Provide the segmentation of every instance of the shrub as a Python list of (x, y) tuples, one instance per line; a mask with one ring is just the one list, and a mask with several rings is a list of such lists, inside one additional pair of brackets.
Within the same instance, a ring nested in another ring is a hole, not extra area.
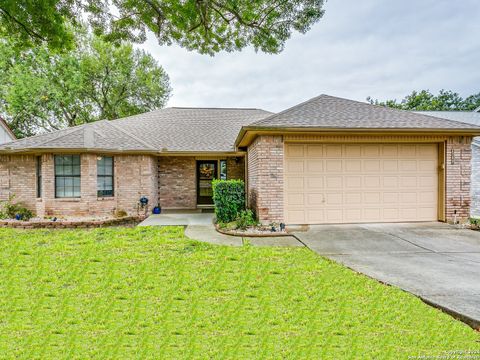
[(226, 223), (231, 222), (236, 220), (240, 212), (245, 209), (245, 183), (241, 180), (213, 180), (213, 198), (215, 206), (215, 214), (218, 222)]
[(254, 213), (252, 210), (248, 209), (249, 210), (244, 210), (239, 213), (237, 217), (236, 222), (237, 229), (239, 229), (244, 230), (250, 226), (256, 226), (257, 224), (256, 218)]
[(2, 202), (2, 206), (0, 212), (0, 219), (15, 219), (17, 214), (23, 220), (28, 221), (34, 216), (33, 212), (26, 208), (20, 203), (15, 203), (13, 202), (15, 195), (11, 195), (7, 201)]

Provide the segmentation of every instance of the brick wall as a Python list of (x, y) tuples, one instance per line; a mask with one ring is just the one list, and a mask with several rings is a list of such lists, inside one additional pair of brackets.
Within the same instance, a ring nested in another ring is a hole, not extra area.
[(471, 186), (471, 215), (478, 217), (480, 216), (480, 144), (472, 144), (472, 163)]
[(244, 180), (245, 178), (245, 158), (243, 157), (228, 157), (227, 160), (227, 179), (237, 179)]
[(24, 206), (33, 211), (36, 211), (36, 160), (35, 156), (29, 155), (24, 155), (10, 156), (0, 156), (0, 201), (8, 200), (10, 195), (15, 195), (15, 202), (20, 202), (24, 204)]
[(196, 189), (196, 161), (194, 157), (167, 157), (159, 157), (158, 176), (159, 203), (162, 208), (179, 209), (195, 209), (197, 204)]
[(9, 194), (15, 194), (17, 200), (23, 202), (40, 216), (99, 216), (110, 215), (117, 209), (125, 210), (129, 215), (136, 215), (138, 199), (143, 195), (149, 197), (151, 205), (156, 205), (157, 193), (157, 158), (152, 156), (130, 155), (114, 156), (114, 182), (115, 196), (110, 198), (97, 198), (97, 169), (96, 164), (98, 154), (81, 154), (81, 198), (55, 198), (54, 155), (45, 153), (42, 157), (42, 199), (36, 199), (36, 156), (4, 156), (0, 158), (0, 199), (7, 199)]
[(248, 183), (249, 205), (256, 213), (260, 221), (264, 223), (273, 222), (283, 222), (283, 191), (284, 183), (283, 178), (284, 146), (282, 136), (258, 136), (248, 148)]
[(446, 157), (445, 161), (446, 175), (446, 220), (449, 222), (453, 221), (456, 213), (458, 220), (465, 220), (469, 218), (470, 214), (470, 210), (471, 196), (470, 192), (471, 176), (471, 161), (472, 153), (470, 137), (452, 137), (447, 140), (446, 147)]
[(466, 220), (470, 215), (471, 195), (470, 191), (471, 187), (471, 161), (472, 155), (471, 142), (471, 138), (467, 137), (450, 137), (446, 144), (446, 220), (449, 222), (453, 221), (456, 213), (458, 220)]

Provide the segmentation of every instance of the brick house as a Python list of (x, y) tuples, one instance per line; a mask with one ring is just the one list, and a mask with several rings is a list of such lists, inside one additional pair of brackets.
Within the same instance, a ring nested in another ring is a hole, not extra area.
[(415, 221), (451, 221), (468, 218), (470, 211), (471, 142), (474, 135), (480, 135), (480, 127), (425, 115), (391, 109), (325, 95), (321, 95), (277, 114), (257, 109), (170, 108), (112, 121), (102, 121), (10, 142), (0, 146), (0, 200), (12, 194), (40, 216), (59, 215), (104, 215), (120, 209), (135, 214), (140, 196), (148, 197), (151, 205), (159, 205), (164, 209), (192, 209), (212, 206), (212, 178), (244, 179), (247, 185), (248, 205), (254, 209), (262, 222), (283, 222), (297, 224)]

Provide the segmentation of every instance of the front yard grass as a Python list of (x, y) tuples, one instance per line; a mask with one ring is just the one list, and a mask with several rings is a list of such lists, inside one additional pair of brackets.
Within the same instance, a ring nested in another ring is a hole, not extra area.
[(216, 246), (188, 240), (180, 227), (166, 228), (118, 228), (90, 230), (0, 230), (0, 358), (43, 359), (131, 358), (176, 359), (206, 358), (243, 359), (299, 359), (392, 358), (401, 359), (416, 355), (442, 355), (446, 351), (461, 350), (480, 351), (479, 333), (397, 288), (385, 286), (314, 254), (307, 249), (243, 247), (239, 248)]

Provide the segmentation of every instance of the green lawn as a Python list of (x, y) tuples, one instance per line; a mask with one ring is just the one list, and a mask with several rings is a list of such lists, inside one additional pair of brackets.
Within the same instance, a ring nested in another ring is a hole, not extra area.
[(131, 358), (177, 359), (181, 358), (296, 359), (392, 358), (401, 359), (420, 354), (435, 355), (450, 350), (480, 350), (479, 333), (404, 292), (378, 283), (318, 256), (306, 249), (245, 247), (239, 248), (215, 246), (188, 240), (180, 227), (159, 229), (152, 228), (57, 231), (36, 230), (32, 231), (0, 229), (0, 358), (42, 359)]

